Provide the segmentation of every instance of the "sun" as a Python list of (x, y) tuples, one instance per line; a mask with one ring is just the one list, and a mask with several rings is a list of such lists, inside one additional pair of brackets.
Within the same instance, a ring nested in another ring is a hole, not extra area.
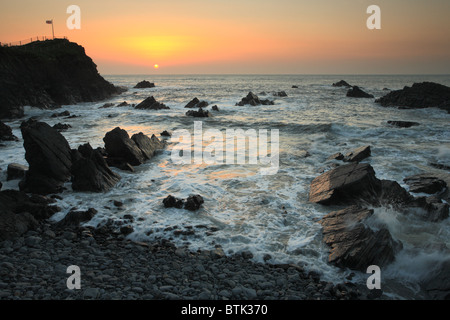
[(156, 63), (154, 66), (155, 69), (158, 69), (159, 67), (158, 63), (157, 65)]

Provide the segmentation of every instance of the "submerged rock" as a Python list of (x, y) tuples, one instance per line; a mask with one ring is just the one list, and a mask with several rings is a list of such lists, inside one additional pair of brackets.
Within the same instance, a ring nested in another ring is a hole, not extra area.
[(59, 131), (59, 132), (69, 130), (67, 129), (72, 128), (72, 126), (68, 124), (66, 124), (58, 123), (54, 125), (53, 128)]
[(382, 267), (394, 261), (395, 253), (402, 247), (401, 243), (394, 241), (387, 229), (383, 228), (375, 231), (365, 225), (365, 221), (373, 214), (373, 210), (362, 208), (356, 206), (352, 206), (342, 210), (331, 212), (321, 219), (320, 223), (323, 227), (323, 240), (331, 249), (328, 261), (342, 268), (348, 268), (365, 272), (368, 266), (375, 265)]
[(208, 111), (201, 108), (197, 111), (193, 110), (190, 110), (186, 112), (186, 116), (199, 117), (211, 117), (211, 113)]
[(357, 86), (353, 86), (352, 88), (348, 90), (347, 95), (347, 97), (362, 98), (374, 98), (374, 96), (365, 92), (362, 90)]
[(281, 91), (273, 93), (273, 96), (282, 97), (286, 97), (288, 96), (286, 92), (284, 91)]
[(169, 107), (164, 104), (157, 101), (156, 100), (153, 96), (147, 98), (146, 99), (134, 107), (137, 109), (146, 109), (155, 110), (166, 109), (170, 109)]
[(36, 121), (32, 119), (22, 123), (21, 128), (22, 134), (24, 141), (25, 157), (30, 166), (24, 180), (20, 184), (20, 189), (26, 192), (41, 194), (45, 194), (56, 193), (62, 191), (63, 184), (68, 181), (71, 177), (70, 169), (72, 165), (71, 150), (67, 140), (55, 129), (45, 123)]
[(137, 89), (147, 88), (151, 88), (155, 87), (155, 84), (150, 82), (146, 80), (144, 80), (136, 84), (133, 88), (139, 88)]
[(213, 105), (215, 106), (212, 106), (212, 110), (216, 111), (220, 111), (217, 105)]
[(420, 124), (416, 122), (406, 121), (387, 121), (388, 124), (396, 127), (403, 128), (411, 128), (409, 127), (420, 125)]
[(374, 101), (386, 107), (393, 106), (403, 108), (425, 108), (436, 107), (445, 110), (450, 114), (450, 87), (431, 82), (424, 82), (422, 83), (415, 83), (410, 87), (406, 86), (401, 90), (395, 90), (380, 98)]

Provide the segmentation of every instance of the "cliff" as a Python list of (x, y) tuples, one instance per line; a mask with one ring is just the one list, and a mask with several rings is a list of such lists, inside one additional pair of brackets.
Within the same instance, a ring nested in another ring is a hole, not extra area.
[(105, 99), (116, 93), (120, 93), (121, 89), (106, 81), (97, 71), (97, 67), (91, 58), (87, 56), (83, 47), (64, 39), (54, 39), (56, 40), (38, 41), (26, 45), (15, 47), (0, 47), (0, 118), (13, 118), (23, 116), (23, 106), (30, 106), (42, 108), (54, 108), (67, 104), (74, 104), (78, 102), (91, 102)]

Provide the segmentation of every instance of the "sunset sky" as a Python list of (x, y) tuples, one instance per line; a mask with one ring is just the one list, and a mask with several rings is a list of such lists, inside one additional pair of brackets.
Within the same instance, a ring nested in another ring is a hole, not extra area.
[[(108, 1), (76, 0), (17, 0), (3, 2), (0, 6), (0, 42), (12, 42), (38, 36), (51, 36), (51, 25), (46, 24), (45, 20), (54, 19), (55, 36), (65, 36), (83, 46), (97, 65), (101, 74), (326, 74), (450, 74), (450, 1), (446, 0), (277, 0), (112, 0)], [(367, 6), (377, 4), (381, 9), (381, 30), (369, 30), (366, 26)], [(77, 4), (81, 10), (81, 30), (69, 30), (65, 24), (70, 15), (66, 13), (67, 6)]]

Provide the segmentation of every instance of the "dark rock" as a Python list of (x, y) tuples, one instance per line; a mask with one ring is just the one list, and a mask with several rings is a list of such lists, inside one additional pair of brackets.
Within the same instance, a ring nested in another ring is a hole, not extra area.
[(286, 92), (284, 91), (281, 91), (273, 93), (274, 96), (281, 97), (286, 97), (288, 96)]
[(340, 82), (333, 83), (333, 86), (336, 87), (353, 87), (345, 81), (343, 80), (338, 81)]
[(422, 206), (426, 209), (426, 216), (424, 217), (426, 221), (437, 222), (441, 221), (448, 218), (449, 216), (449, 206), (447, 203), (443, 203), (439, 198), (434, 196), (430, 196), (425, 198), (426, 205)]
[(2, 188), (3, 184), (0, 182), (0, 191)]
[(126, 225), (128, 226), (124, 226), (120, 228), (120, 233), (124, 235), (127, 235), (132, 233), (133, 231), (134, 233), (134, 228), (130, 225)]
[(247, 96), (243, 98), (242, 99), (239, 103), (236, 104), (236, 106), (243, 106), (248, 104), (253, 106), (262, 105), (274, 105), (274, 102), (269, 100), (260, 100), (257, 95), (256, 95), (251, 92), (249, 92)]
[(420, 124), (416, 122), (404, 121), (387, 121), (387, 123), (393, 126), (394, 126), (402, 128), (410, 128), (410, 127), (419, 125)]
[(134, 134), (131, 138), (136, 144), (137, 146), (141, 151), (145, 159), (146, 160), (150, 159), (155, 155), (156, 151), (164, 148), (164, 143), (162, 142), (154, 135), (150, 138), (146, 135), (145, 135), (141, 132), (137, 134)]
[(114, 206), (118, 207), (120, 207), (118, 208), (123, 207), (123, 202), (115, 200), (113, 202)]
[(211, 113), (208, 111), (201, 108), (197, 111), (193, 110), (190, 110), (186, 112), (186, 116), (199, 117), (211, 117)]
[(171, 135), (171, 133), (165, 130), (160, 134), (161, 136), (170, 137)]
[(191, 109), (202, 108), (206, 107), (210, 104), (209, 103), (205, 101), (201, 101), (196, 97), (188, 103), (185, 107), (186, 108), (193, 108)]
[(128, 106), (130, 105), (125, 101), (117, 105), (117, 107), (121, 107)]
[(433, 272), (430, 272), (428, 277), (422, 281), (421, 285), (424, 290), (428, 293), (430, 299), (435, 300), (450, 300), (450, 260), (447, 259), (446, 261), (440, 262)]
[(71, 125), (67, 124), (58, 123), (53, 126), (53, 128), (59, 131), (59, 132), (69, 130), (67, 129), (72, 128)]
[(444, 190), (447, 186), (446, 182), (437, 178), (431, 174), (419, 174), (411, 176), (405, 178), (404, 181), (409, 187), (410, 192), (417, 193), (422, 193), (433, 194)]
[(29, 168), (26, 166), (20, 164), (14, 163), (10, 164), (9, 164), (7, 168), (7, 181), (17, 179), (22, 179), (25, 175)]
[(46, 109), (54, 108), (63, 105), (71, 105), (80, 102), (90, 102), (103, 100), (123, 91), (107, 81), (98, 73), (97, 68), (91, 58), (87, 56), (83, 47), (64, 39), (56, 39), (44, 41), (37, 41), (21, 46), (17, 46), (9, 48), (5, 47), (0, 48), (0, 92), (0, 118), (9, 117), (23, 117), (23, 106), (31, 106)]
[(71, 169), (72, 177), (72, 188), (74, 191), (91, 192), (103, 192), (108, 190), (114, 186), (120, 179), (120, 176), (114, 173), (109, 167), (107, 163), (99, 151), (92, 149), (89, 143), (81, 146), (76, 150), (73, 151), (73, 164)]
[(38, 196), (29, 196), (24, 192), (13, 190), (0, 191), (0, 241), (15, 238), (25, 233), (26, 231), (35, 229), (38, 225), (38, 221), (50, 218), (52, 215), (60, 210), (58, 207), (49, 205), (54, 202), (54, 200), (46, 197)]
[(18, 139), (17, 137), (13, 135), (12, 130), (9, 126), (0, 121), (0, 141), (18, 141)]
[(89, 221), (93, 218), (96, 213), (97, 215), (97, 210), (91, 208), (86, 211), (70, 211), (63, 219), (56, 223), (57, 226), (62, 228), (65, 227), (77, 226), (81, 223)]
[(106, 134), (103, 140), (105, 143), (105, 149), (109, 157), (113, 158), (120, 159), (124, 162), (133, 165), (139, 165), (145, 162), (145, 156), (136, 144), (134, 140), (130, 139), (130, 138), (127, 132), (119, 127), (117, 127)]
[(323, 240), (331, 249), (329, 257), (329, 262), (341, 268), (348, 268), (365, 272), (368, 266), (375, 265), (382, 267), (394, 261), (395, 253), (402, 247), (401, 243), (395, 242), (386, 228), (382, 228), (376, 231), (371, 229), (365, 225), (365, 221), (373, 214), (373, 210), (357, 207), (359, 206), (352, 206), (345, 209), (329, 213), (319, 221), (323, 228)]
[(135, 172), (134, 167), (128, 163), (126, 162), (121, 158), (108, 157), (105, 159), (108, 165), (108, 166), (117, 168), (124, 171)]
[(352, 88), (348, 90), (347, 95), (347, 97), (362, 98), (374, 98), (374, 96), (365, 92), (362, 90), (357, 86), (353, 86)]
[(186, 200), (184, 207), (186, 209), (192, 211), (198, 210), (200, 207), (204, 202), (203, 198), (199, 195), (192, 195), (194, 196), (189, 196)]
[(114, 106), (114, 104), (112, 103), (106, 103), (102, 106), (98, 108), (100, 109), (105, 108), (109, 108)]
[(70, 112), (66, 110), (67, 111), (64, 111), (59, 113), (55, 113), (51, 115), (52, 118), (61, 117), (66, 117), (70, 116)]
[(342, 153), (338, 152), (339, 153), (336, 153), (327, 158), (327, 160), (342, 160), (344, 159), (344, 155)]
[(381, 182), (376, 178), (374, 170), (369, 164), (363, 163), (351, 163), (351, 164), (340, 166), (332, 170), (328, 171), (314, 179), (311, 184), (309, 196), (309, 201), (317, 203), (326, 204), (354, 203), (362, 199), (369, 202), (373, 201), (374, 196), (377, 196), (381, 190)]
[(298, 86), (294, 85), (293, 84), (292, 88), (298, 88)]
[(165, 208), (175, 207), (176, 208), (182, 208), (184, 204), (184, 201), (181, 199), (173, 197), (175, 196), (169, 195), (163, 200), (163, 204)]
[(385, 96), (374, 101), (386, 107), (395, 106), (402, 108), (427, 108), (434, 107), (443, 109), (450, 113), (450, 87), (431, 82), (425, 82), (421, 83), (415, 83), (410, 87), (406, 86), (401, 90), (392, 91)]
[(142, 89), (143, 88), (151, 88), (155, 87), (155, 84), (150, 82), (146, 80), (144, 80), (140, 82), (133, 87), (134, 88)]
[(362, 146), (346, 154), (343, 160), (346, 162), (358, 162), (363, 160), (366, 158), (371, 156), (371, 150), (370, 146)]
[(213, 105), (215, 106), (212, 106), (212, 110), (217, 111), (219, 111), (219, 109), (217, 105)]
[(444, 170), (446, 171), (450, 171), (450, 165), (447, 165), (439, 163), (438, 163), (433, 162), (429, 163), (429, 165), (438, 169)]
[(153, 110), (166, 109), (170, 109), (169, 107), (164, 104), (157, 101), (156, 100), (153, 96), (147, 98), (146, 99), (134, 107), (137, 109), (149, 109)]
[(21, 130), (24, 141), (25, 157), (30, 166), (24, 180), (19, 185), (21, 190), (32, 193), (43, 194), (57, 193), (61, 191), (64, 183), (68, 181), (71, 176), (70, 169), (72, 165), (71, 154), (71, 149), (66, 139), (55, 129), (51, 128), (48, 124), (31, 120), (21, 123)]

